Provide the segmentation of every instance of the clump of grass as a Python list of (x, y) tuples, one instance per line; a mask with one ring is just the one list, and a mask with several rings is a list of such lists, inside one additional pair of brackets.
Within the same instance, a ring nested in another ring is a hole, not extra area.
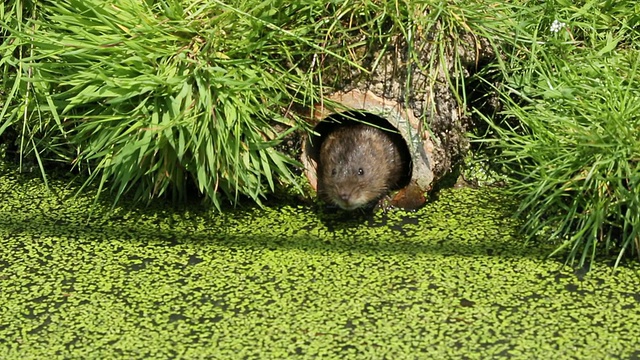
[(587, 18), (579, 17), (568, 19), (577, 23), (579, 37), (570, 31), (576, 29), (562, 23), (554, 28), (558, 33), (546, 34), (550, 21), (533, 26), (529, 46), (521, 47), (508, 58), (511, 66), (502, 68), (506, 80), (500, 91), (506, 107), (500, 122), (487, 119), (498, 141), (491, 143), (501, 156), (496, 161), (506, 169), (510, 179), (509, 193), (522, 200), (518, 213), (525, 221), (524, 231), (530, 238), (542, 234), (563, 241), (553, 254), (568, 251), (567, 262), (581, 266), (594, 261), (597, 256), (617, 252), (616, 267), (625, 254), (640, 254), (640, 88), (639, 61), (629, 37), (638, 36), (622, 22), (606, 36), (601, 35), (599, 22), (612, 19), (599, 12)]
[[(88, 183), (98, 179), (101, 188), (107, 186), (116, 191), (116, 198), (130, 190), (142, 198), (160, 196), (171, 190), (178, 196), (184, 195), (189, 180), (217, 206), (221, 203), (221, 193), (234, 202), (243, 194), (259, 202), (267, 187), (272, 190), (276, 181), (294, 182), (289, 166), (296, 163), (272, 148), (289, 132), (305, 126), (288, 108), (313, 102), (318, 94), (309, 74), (295, 67), (296, 58), (308, 40), (284, 29), (299, 19), (286, 17), (292, 7), (279, 8), (277, 4), (266, 3), (247, 9), (224, 6), (215, 1), (201, 2), (162, 1), (158, 2), (120, 1), (108, 3), (98, 0), (84, 1), (68, 0), (48, 3), (32, 8), (33, 16), (19, 25), (3, 23), (4, 31), (12, 36), (2, 47), (4, 69), (14, 65), (16, 74), (6, 75), (3, 84), (15, 84), (5, 100), (2, 128), (22, 126), (21, 137), (29, 141), (27, 146), (22, 139), (21, 152), (28, 151), (73, 165), (90, 175)], [(14, 6), (19, 9), (23, 4), (15, 0)], [(273, 130), (279, 124), (283, 132)]]

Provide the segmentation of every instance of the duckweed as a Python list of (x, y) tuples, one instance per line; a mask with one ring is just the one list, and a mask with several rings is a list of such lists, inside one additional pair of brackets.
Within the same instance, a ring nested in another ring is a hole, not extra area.
[(148, 207), (124, 203), (111, 211), (110, 203), (98, 203), (89, 219), (88, 214), (94, 198), (89, 194), (74, 198), (64, 182), (52, 182), (50, 193), (38, 179), (29, 179), (8, 171), (0, 179), (0, 353), (5, 359), (68, 358), (211, 358), (215, 359), (266, 358), (409, 359), (468, 358), (636, 358), (640, 355), (637, 331), (640, 322), (638, 265), (624, 265), (616, 271), (600, 263), (587, 274), (575, 274), (556, 260), (544, 258), (551, 248), (535, 243), (524, 243), (518, 235), (518, 223), (509, 217), (513, 205), (490, 190), (444, 190), (439, 198), (415, 213), (392, 211), (373, 215), (320, 212), (304, 206), (285, 205), (229, 210), (220, 214), (197, 205), (174, 208), (159, 203)]

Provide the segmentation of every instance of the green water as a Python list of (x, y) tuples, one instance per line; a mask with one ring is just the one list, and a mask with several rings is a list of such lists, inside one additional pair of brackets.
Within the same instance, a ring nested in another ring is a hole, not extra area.
[(640, 294), (638, 265), (626, 265), (615, 271), (601, 263), (589, 273), (576, 275), (569, 269), (560, 270), (561, 260), (543, 257), (553, 248), (534, 243), (524, 244), (517, 234), (517, 224), (509, 218), (511, 207), (493, 191), (466, 189), (442, 191), (440, 198), (414, 214), (396, 211), (369, 216), (354, 214), (328, 214), (303, 206), (280, 206), (238, 209), (219, 214), (198, 205), (174, 210), (169, 205), (137, 206), (125, 203), (109, 212), (110, 203), (99, 203), (87, 224), (87, 215), (93, 201), (91, 193), (73, 200), (64, 182), (53, 182), (50, 194), (39, 179), (25, 179), (7, 170), (0, 178), (0, 359), (98, 358), (157, 359), (169, 358), (246, 359), (324, 358), (331, 359), (556, 358), (639, 358)]

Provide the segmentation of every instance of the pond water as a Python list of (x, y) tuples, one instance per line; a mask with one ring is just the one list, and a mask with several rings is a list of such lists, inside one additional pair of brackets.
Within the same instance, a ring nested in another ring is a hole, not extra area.
[(148, 206), (123, 203), (111, 211), (109, 203), (99, 202), (88, 220), (93, 198), (89, 193), (74, 199), (64, 181), (52, 181), (50, 193), (38, 179), (24, 177), (5, 169), (0, 179), (0, 357), (10, 359), (39, 358), (306, 358), (311, 357), (348, 359), (463, 358), (639, 358), (640, 290), (638, 265), (624, 265), (615, 272), (606, 264), (598, 264), (587, 274), (562, 267), (562, 259), (545, 259), (553, 246), (523, 241), (517, 234), (518, 223), (510, 218), (514, 205), (490, 189), (447, 189), (418, 212), (391, 211), (372, 215), (357, 213), (332, 213), (305, 206), (244, 207), (219, 213), (199, 205), (174, 208), (159, 203)]

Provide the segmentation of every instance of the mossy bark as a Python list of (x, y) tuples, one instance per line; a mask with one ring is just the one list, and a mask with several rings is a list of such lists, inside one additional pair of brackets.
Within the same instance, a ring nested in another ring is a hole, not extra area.
[(355, 51), (363, 56), (361, 64), (368, 72), (342, 66), (329, 67), (329, 85), (341, 92), (345, 92), (355, 89), (365, 92), (369, 91), (382, 98), (397, 102), (420, 121), (420, 129), (433, 144), (431, 168), (435, 182), (454, 170), (469, 149), (469, 140), (466, 134), (472, 128), (473, 124), (466, 108), (471, 99), (465, 98), (464, 89), (467, 80), (483, 66), (492, 60), (495, 55), (487, 41), (468, 34), (452, 40), (444, 46), (434, 43), (427, 34), (418, 34), (414, 40), (409, 42), (403, 37), (396, 37), (393, 42), (375, 49), (361, 48)]

